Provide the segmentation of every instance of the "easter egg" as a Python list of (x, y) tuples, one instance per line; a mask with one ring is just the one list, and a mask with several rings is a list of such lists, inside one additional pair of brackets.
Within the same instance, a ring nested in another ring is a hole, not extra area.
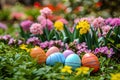
[(67, 57), (68, 56), (71, 54), (73, 54), (75, 53), (71, 50), (65, 50), (63, 53), (63, 54), (65, 57), (66, 59)]
[(51, 54), (51, 55), (47, 57), (46, 64), (51, 66), (55, 64), (56, 62), (63, 63), (64, 65), (65, 59), (65, 58), (62, 53), (58, 52), (57, 52), (53, 54)]
[(47, 58), (45, 53), (44, 50), (39, 47), (36, 47), (31, 49), (30, 56), (35, 59), (37, 59), (37, 60), (39, 64), (44, 63), (45, 63), (46, 59)]
[(46, 51), (46, 55), (47, 57), (52, 54), (56, 52), (59, 52), (60, 51), (57, 47), (53, 46), (54, 47), (49, 48), (47, 52)]
[(66, 58), (65, 63), (65, 65), (70, 66), (71, 66), (73, 70), (80, 67), (81, 66), (81, 62), (80, 57), (76, 54), (71, 54)]
[(98, 60), (97, 56), (93, 55), (95, 54), (89, 53), (85, 53), (87, 54), (83, 55), (82, 60), (82, 65), (88, 67), (95, 69), (93, 71), (93, 72), (97, 72), (99, 70), (100, 66), (99, 60)]

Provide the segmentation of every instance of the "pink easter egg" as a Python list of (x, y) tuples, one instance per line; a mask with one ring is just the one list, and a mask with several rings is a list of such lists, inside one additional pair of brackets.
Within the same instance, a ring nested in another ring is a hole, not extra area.
[(46, 51), (46, 55), (47, 57), (52, 54), (56, 52), (60, 52), (60, 51), (57, 47), (53, 46), (54, 47), (49, 48), (47, 52)]

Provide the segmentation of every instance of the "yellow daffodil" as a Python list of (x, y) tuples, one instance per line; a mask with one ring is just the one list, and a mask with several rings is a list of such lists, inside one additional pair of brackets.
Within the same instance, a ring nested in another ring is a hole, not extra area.
[(60, 31), (63, 30), (64, 24), (60, 21), (56, 21), (54, 25), (55, 29)]
[(83, 74), (87, 74), (89, 70), (89, 67), (79, 67), (81, 68), (77, 68), (76, 71), (77, 71), (76, 75), (79, 75), (83, 73)]
[(117, 74), (111, 74), (111, 80), (120, 80), (120, 73), (115, 73)]
[(89, 32), (90, 27), (90, 23), (89, 25), (88, 21), (82, 20), (84, 21), (81, 21), (77, 24), (76, 29), (80, 29), (80, 31), (79, 31), (81, 35), (83, 34), (87, 34), (85, 33)]
[(81, 35), (87, 33), (87, 30), (82, 28), (83, 29), (79, 29), (81, 30), (79, 31)]
[(72, 67), (68, 66), (64, 66), (63, 70), (62, 68), (61, 71), (62, 72), (66, 72), (71, 74), (72, 73), (72, 69), (71, 71)]

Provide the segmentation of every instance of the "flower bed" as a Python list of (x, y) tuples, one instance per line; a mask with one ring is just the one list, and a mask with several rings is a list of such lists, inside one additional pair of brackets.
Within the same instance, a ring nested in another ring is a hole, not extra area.
[[(50, 17), (52, 15), (52, 11), (48, 8), (45, 8), (39, 11), (41, 15), (37, 17), (37, 22), (29, 21), (31, 20), (26, 20), (20, 23), (20, 37), (19, 39), (15, 39), (9, 35), (0, 36), (0, 79), (4, 80), (5, 79), (25, 80), (28, 79), (38, 80), (53, 79), (61, 79), (80, 80), (78, 79), (87, 80), (85, 79), (95, 80), (97, 79), (102, 80), (106, 79), (107, 80), (111, 79), (112, 80), (119, 80), (120, 74), (120, 64), (119, 58), (120, 60), (120, 53), (119, 55), (120, 49), (120, 18), (111, 18), (105, 19), (101, 17), (95, 18), (79, 18), (74, 21), (74, 26), (70, 27), (69, 23), (64, 19), (60, 19), (56, 21), (55, 20), (54, 24)], [(64, 51), (68, 50), (68, 52)], [(84, 55), (88, 55), (87, 57)]]

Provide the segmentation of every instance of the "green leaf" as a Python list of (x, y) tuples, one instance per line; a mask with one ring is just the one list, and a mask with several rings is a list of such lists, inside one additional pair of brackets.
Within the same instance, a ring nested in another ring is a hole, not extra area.
[(47, 27), (45, 27), (44, 30), (45, 35), (47, 40), (49, 40), (49, 32)]
[(73, 36), (72, 34), (73, 38), (74, 39), (80, 38), (79, 37), (79, 29), (76, 29), (76, 27), (74, 27)]
[(49, 36), (49, 40), (53, 40), (52, 39), (54, 35), (54, 31), (56, 30), (52, 29), (50, 32)]
[(71, 37), (72, 34), (66, 25), (64, 25), (64, 30), (66, 37), (67, 37), (71, 40), (69, 41), (72, 41), (72, 35)]

